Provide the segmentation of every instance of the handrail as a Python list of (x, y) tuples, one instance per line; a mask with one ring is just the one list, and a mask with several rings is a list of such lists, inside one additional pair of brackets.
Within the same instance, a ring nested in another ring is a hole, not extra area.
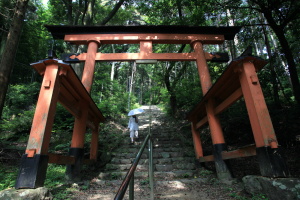
[(119, 200), (123, 199), (125, 193), (129, 184), (130, 180), (133, 178), (135, 170), (137, 166), (143, 152), (147, 143), (150, 138), (150, 134), (148, 134), (143, 143), (137, 155), (132, 164), (123, 181), (114, 199), (117, 200)]
[(152, 117), (151, 104), (150, 106), (150, 117), (149, 132), (144, 141), (138, 153), (124, 179), (114, 199), (115, 200), (122, 200), (125, 194), (129, 184), (130, 184), (129, 193), (129, 199), (132, 200), (134, 199), (134, 173), (147, 143), (148, 141), (149, 153), (149, 182), (151, 191), (150, 192), (150, 199), (153, 200), (154, 198), (154, 194), (153, 189), (154, 191), (154, 186), (153, 163), (153, 153), (152, 136), (151, 129)]

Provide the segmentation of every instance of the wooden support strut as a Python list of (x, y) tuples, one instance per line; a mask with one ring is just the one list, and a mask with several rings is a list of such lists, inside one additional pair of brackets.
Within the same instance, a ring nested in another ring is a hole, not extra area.
[(35, 188), (43, 186), (46, 175), (47, 168), (49, 156), (47, 155), (50, 141), (51, 132), (53, 124), (56, 107), (59, 91), (59, 78), (58, 80), (59, 66), (55, 61), (50, 61), (47, 66), (45, 70), (44, 77), (41, 87), (36, 109), (33, 120), (32, 126), (25, 153), (22, 157), (19, 171), (15, 187), (16, 189), (23, 188)]
[[(95, 61), (95, 56), (97, 52), (98, 46), (99, 48), (99, 42), (95, 41), (89, 41), (88, 46), (87, 56), (87, 60), (86, 60), (82, 77), (82, 83), (88, 92), (90, 92), (93, 80), (94, 75)], [(75, 120), (72, 139), (71, 148), (83, 148), (84, 144), (84, 137), (86, 129), (88, 113), (88, 106), (89, 104), (83, 100), (80, 103), (82, 107), (85, 107), (85, 109), (82, 109), (82, 112), (80, 118), (75, 118)]]
[(283, 158), (279, 149), (276, 137), (271, 120), (259, 82), (253, 62), (249, 61), (250, 62), (244, 62), (239, 71), (238, 69), (240, 81), (243, 92), (248, 113), (256, 145), (256, 149), (257, 159), (259, 163), (260, 171), (263, 176), (274, 177), (288, 177), (290, 174), (287, 166)]
[(57, 63), (49, 63), (46, 68), (37, 104), (34, 116), (31, 130), (26, 150), (27, 154), (32, 157), (36, 154), (40, 154), (47, 155), (48, 151), (51, 133), (55, 114), (56, 106), (58, 98), (59, 90), (59, 83), (58, 76), (59, 68)]
[(278, 146), (276, 137), (271, 120), (264, 98), (257, 76), (254, 64), (251, 62), (244, 62), (240, 69), (239, 74), (241, 86), (246, 104), (251, 125), (253, 132), (256, 145), (258, 147), (270, 146), (272, 148), (277, 148)]
[[(230, 151), (223, 151), (222, 154), (222, 159), (226, 160), (229, 159), (245, 157), (251, 156), (255, 156), (256, 154), (256, 152), (255, 145), (250, 145), (252, 146), (243, 147), (236, 150)], [(213, 155), (209, 155), (199, 158), (200, 163), (201, 162), (207, 162), (214, 161), (214, 157)]]
[(194, 146), (195, 151), (196, 159), (198, 159), (202, 157), (203, 157), (203, 152), (202, 145), (200, 137), (200, 133), (196, 130), (195, 125), (193, 122), (191, 125), (192, 130), (192, 134)]
[[(82, 112), (80, 118), (75, 118), (71, 145), (70, 150), (68, 154), (75, 157), (75, 164), (67, 166), (66, 174), (70, 180), (75, 180), (80, 176), (81, 166), (84, 162), (83, 153), (84, 155), (84, 141), (87, 124), (89, 111), (89, 102), (82, 100), (80, 102), (82, 108)], [(100, 43), (94, 40), (90, 40), (88, 43), (87, 57), (85, 63), (84, 69), (82, 77), (82, 81), (81, 81), (85, 88), (88, 93), (90, 93), (92, 85), (94, 75), (95, 63), (95, 57)], [(91, 158), (96, 161), (97, 157), (98, 140), (98, 126), (96, 122), (96, 127), (94, 127), (93, 132), (93, 139), (97, 139), (96, 141), (92, 141), (91, 148), (91, 154), (92, 152)]]
[[(210, 131), (214, 149), (214, 160), (216, 164), (216, 168), (217, 174), (220, 179), (231, 179), (232, 175), (229, 168), (227, 162), (226, 164), (222, 158), (222, 151), (227, 150), (224, 138), (222, 129), (218, 117), (215, 113), (215, 106), (214, 99), (210, 98), (205, 104), (208, 122), (209, 122)], [(205, 56), (203, 49), (203, 44), (197, 41), (192, 43), (196, 56), (196, 61), (202, 89), (203, 95), (204, 95), (208, 92), (212, 85), (211, 79), (206, 61)], [(200, 136), (196, 137), (194, 131), (192, 131), (194, 140), (194, 146), (199, 144)], [(199, 148), (195, 148), (196, 152), (196, 155), (200, 155)], [(195, 120), (193, 123), (192, 130), (194, 129)]]

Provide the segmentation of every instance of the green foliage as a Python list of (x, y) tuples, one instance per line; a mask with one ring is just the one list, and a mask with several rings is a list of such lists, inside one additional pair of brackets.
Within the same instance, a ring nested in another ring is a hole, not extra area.
[(64, 133), (72, 132), (74, 121), (75, 120), (73, 116), (60, 104), (58, 104), (56, 110), (56, 112), (55, 119), (53, 127), (52, 132), (61, 133), (66, 134)]
[[(267, 195), (261, 194), (253, 194), (252, 197), (249, 197), (241, 196), (239, 193), (233, 192), (229, 194), (229, 196), (237, 200), (267, 200), (269, 199), (265, 196)], [(231, 188), (230, 192), (232, 190)]]
[(114, 180), (116, 180), (120, 178), (120, 174), (114, 173), (111, 174), (111, 179)]
[(27, 141), (28, 137), (31, 127), (32, 120), (34, 112), (34, 109), (31, 110), (23, 112), (14, 117), (12, 120), (3, 120), (1, 124), (0, 125), (0, 131), (4, 133), (3, 137), (0, 137), (3, 139), (17, 141), (22, 142)]
[(78, 190), (74, 188), (70, 188), (69, 186), (64, 185), (56, 189), (53, 189), (51, 192), (51, 193), (53, 196), (53, 200), (71, 200), (72, 198), (71, 199), (72, 194), (74, 191), (78, 191)]
[(50, 164), (48, 164), (47, 173), (45, 182), (45, 186), (51, 188), (55, 187), (64, 183), (65, 183), (65, 171), (66, 167), (62, 165)]
[(184, 175), (183, 173), (183, 178), (189, 178), (190, 176), (190, 174), (186, 173)]
[(46, 187), (50, 189), (51, 189), (51, 193), (53, 194), (55, 200), (70, 199), (71, 199), (71, 196), (72, 192), (79, 190), (78, 189), (71, 187), (69, 186), (71, 185), (66, 184), (65, 173), (66, 167), (62, 165), (50, 164), (48, 164), (46, 179), (44, 185)]
[(176, 87), (177, 103), (178, 107), (186, 112), (188, 112), (193, 106), (199, 102), (201, 98), (201, 94), (202, 94), (199, 82), (193, 81), (195, 82), (192, 82), (188, 79), (183, 79)]
[(204, 170), (204, 169), (200, 171), (199, 175), (202, 176), (206, 177), (207, 176), (213, 174), (213, 172), (209, 170)]
[(40, 83), (35, 82), (28, 84), (19, 84), (11, 85), (9, 89), (6, 97), (5, 106), (3, 110), (2, 121), (0, 125), (0, 130), (3, 132), (2, 137), (4, 136), (6, 139), (15, 140), (21, 140), (26, 141), (30, 131), (33, 115), (35, 110), (34, 105), (37, 99)]
[(117, 130), (114, 123), (108, 123), (102, 125), (99, 136), (99, 143), (101, 144), (99, 148), (100, 152), (104, 153), (109, 152), (110, 152), (114, 149), (119, 146), (121, 142), (123, 142), (125, 137), (126, 137), (123, 133), (122, 135), (122, 130)]
[(148, 185), (150, 181), (149, 178), (145, 178), (147, 179), (144, 179), (140, 181), (140, 185)]
[(5, 119), (9, 119), (13, 116), (23, 112), (24, 110), (28, 110), (32, 109), (32, 105), (36, 103), (40, 87), (40, 83), (34, 82), (33, 83), (25, 84), (20, 84), (10, 85), (8, 92), (6, 96), (5, 106), (4, 108), (2, 117)]
[[(138, 8), (143, 15), (142, 18), (147, 24), (161, 25), (184, 25), (182, 24), (199, 25), (205, 23), (204, 14), (205, 4), (203, 4), (198, 1), (190, 1), (186, 0), (178, 1), (173, 0), (165, 1), (161, 1), (149, 0), (147, 1), (138, 1), (137, 3), (139, 7)], [(181, 15), (177, 14), (180, 9), (181, 11)]]
[(14, 187), (17, 176), (18, 168), (17, 166), (11, 166), (3, 165), (1, 162), (0, 169), (0, 181), (1, 179), (0, 186), (0, 191), (5, 189), (12, 188)]
[[(128, 111), (127, 109), (128, 105), (127, 104), (128, 98), (128, 94), (124, 93), (120, 93), (115, 95), (104, 99), (99, 103), (97, 104), (99, 109), (100, 109), (105, 117), (112, 118), (118, 118), (122, 113), (126, 113)], [(131, 101), (133, 98), (134, 97), (131, 97)]]

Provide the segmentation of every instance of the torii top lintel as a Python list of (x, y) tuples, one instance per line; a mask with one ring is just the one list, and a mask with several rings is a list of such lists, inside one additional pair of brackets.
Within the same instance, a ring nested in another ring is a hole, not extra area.
[(66, 41), (76, 44), (86, 44), (90, 40), (94, 40), (101, 41), (102, 44), (114, 44), (137, 43), (141, 41), (151, 41), (154, 43), (179, 44), (188, 44), (194, 41), (200, 41), (205, 44), (219, 44), (224, 42), (224, 40), (231, 40), (234, 38), (235, 34), (239, 32), (241, 28), (240, 26), (225, 27), (205, 26), (188, 26), (166, 25), (161, 25), (123, 26), (79, 26), (57, 25), (46, 25), (45, 27), (51, 32), (54, 39), (63, 39)]

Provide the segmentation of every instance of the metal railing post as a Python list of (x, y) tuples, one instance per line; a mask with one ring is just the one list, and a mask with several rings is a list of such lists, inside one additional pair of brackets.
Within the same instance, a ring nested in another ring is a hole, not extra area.
[(149, 131), (150, 138), (148, 142), (149, 150), (149, 176), (150, 192), (150, 199), (153, 200), (154, 200), (154, 178), (153, 161), (153, 149), (152, 136), (151, 129), (152, 117), (152, 113), (151, 104), (150, 106), (150, 110)]
[(129, 200), (134, 200), (134, 174), (133, 174), (129, 183)]
[(153, 161), (153, 152), (152, 139), (150, 138), (148, 142), (149, 146), (149, 176), (150, 192), (150, 199), (153, 200), (154, 200), (154, 178)]

